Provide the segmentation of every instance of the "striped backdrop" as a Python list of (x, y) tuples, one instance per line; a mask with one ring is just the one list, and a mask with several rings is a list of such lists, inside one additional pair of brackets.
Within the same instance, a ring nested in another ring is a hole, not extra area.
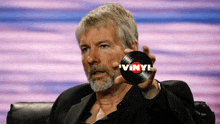
[[(81, 54), (76, 41), (75, 34), (75, 30), (81, 18), (87, 13), (101, 4), (109, 1), (105, 0), (44, 0), (1, 0), (0, 3), (0, 124), (5, 124), (7, 113), (10, 108), (10, 104), (17, 102), (25, 102), (54, 101), (62, 91), (79, 84), (87, 82), (81, 62)], [(216, 123), (220, 124), (220, 56), (220, 2), (217, 0), (156, 0), (135, 0), (125, 1), (118, 1), (124, 7), (132, 12), (138, 26), (140, 51), (143, 45), (149, 46), (151, 53), (155, 55), (157, 59), (155, 65), (158, 71), (155, 78), (161, 81), (166, 80), (182, 80), (188, 83), (194, 95), (194, 100), (206, 102), (216, 114)]]

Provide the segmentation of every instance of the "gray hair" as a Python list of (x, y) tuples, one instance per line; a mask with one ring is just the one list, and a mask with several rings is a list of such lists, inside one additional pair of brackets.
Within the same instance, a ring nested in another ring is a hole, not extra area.
[(80, 37), (81, 33), (87, 34), (86, 33), (86, 31), (90, 28), (88, 27), (94, 26), (98, 28), (102, 26), (106, 26), (107, 23), (115, 25), (117, 30), (117, 33), (122, 43), (122, 44), (125, 48), (129, 47), (130, 48), (131, 47), (133, 43), (138, 41), (138, 37), (137, 26), (134, 20), (133, 16), (129, 11), (124, 9), (121, 5), (117, 3), (110, 2), (102, 5), (91, 11), (82, 18), (76, 30), (76, 35), (78, 43), (80, 43)]

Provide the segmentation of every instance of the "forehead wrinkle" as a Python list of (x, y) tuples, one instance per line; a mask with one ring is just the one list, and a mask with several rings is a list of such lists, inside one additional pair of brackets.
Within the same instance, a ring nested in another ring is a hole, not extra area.
[(81, 33), (79, 34), (83, 35), (84, 34), (86, 36), (88, 32), (91, 28), (94, 28), (98, 30), (102, 27), (106, 28), (106, 27), (110, 25), (117, 31), (117, 24), (113, 23), (115, 22), (108, 21), (104, 23), (102, 22), (98, 22), (95, 24), (86, 26), (86, 28), (81, 29)]
[[(80, 38), (81, 36), (81, 42), (85, 42), (82, 40), (86, 39), (89, 40), (93, 40), (93, 38), (94, 40), (93, 35), (97, 35), (97, 36), (99, 35), (101, 36), (97, 37), (101, 39), (98, 39), (98, 42), (103, 41), (108, 41), (115, 40), (115, 39), (117, 35), (115, 31), (115, 27), (113, 25), (113, 28), (110, 24), (109, 26), (104, 26), (97, 28), (93, 26), (89, 28), (86, 32), (87, 33), (81, 34)], [(111, 37), (109, 38), (110, 35), (100, 35), (101, 34), (99, 33), (105, 34), (106, 33), (110, 33), (111, 35)], [(103, 28), (105, 33), (101, 32), (100, 32), (101, 28)], [(92, 34), (92, 36), (88, 37), (88, 36), (91, 32)], [(92, 33), (95, 32), (95, 34)], [(108, 28), (109, 27), (111, 28)]]

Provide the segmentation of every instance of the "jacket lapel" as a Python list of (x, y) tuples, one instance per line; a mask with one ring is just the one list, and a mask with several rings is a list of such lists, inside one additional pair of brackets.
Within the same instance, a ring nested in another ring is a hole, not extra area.
[(92, 97), (93, 93), (91, 94), (90, 94), (82, 98), (80, 103), (73, 105), (68, 112), (65, 118), (64, 123), (65, 124), (75, 124), (78, 120), (84, 109), (88, 103), (89, 101)]

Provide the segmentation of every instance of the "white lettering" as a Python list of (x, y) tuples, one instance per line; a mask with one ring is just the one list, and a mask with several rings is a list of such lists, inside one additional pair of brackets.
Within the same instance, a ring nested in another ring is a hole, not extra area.
[(148, 64), (148, 71), (150, 71), (151, 66), (152, 65)]
[(126, 64), (121, 64), (120, 63), (119, 68), (123, 68), (124, 71), (128, 71), (129, 68), (129, 71), (135, 71), (133, 70), (141, 71), (139, 70), (145, 71), (147, 67), (148, 72), (149, 70), (150, 72), (151, 65), (149, 64), (133, 65), (128, 64), (124, 65)]
[(132, 71), (132, 66), (131, 67), (130, 65), (129, 70)]
[(143, 65), (141, 63), (141, 67), (143, 71), (145, 71), (147, 64)]
[(135, 70), (140, 71), (140, 65), (133, 65), (133, 69), (132, 67), (133, 71)]
[(125, 65), (122, 65), (123, 70), (127, 71), (127, 70), (129, 66), (129, 64)]

